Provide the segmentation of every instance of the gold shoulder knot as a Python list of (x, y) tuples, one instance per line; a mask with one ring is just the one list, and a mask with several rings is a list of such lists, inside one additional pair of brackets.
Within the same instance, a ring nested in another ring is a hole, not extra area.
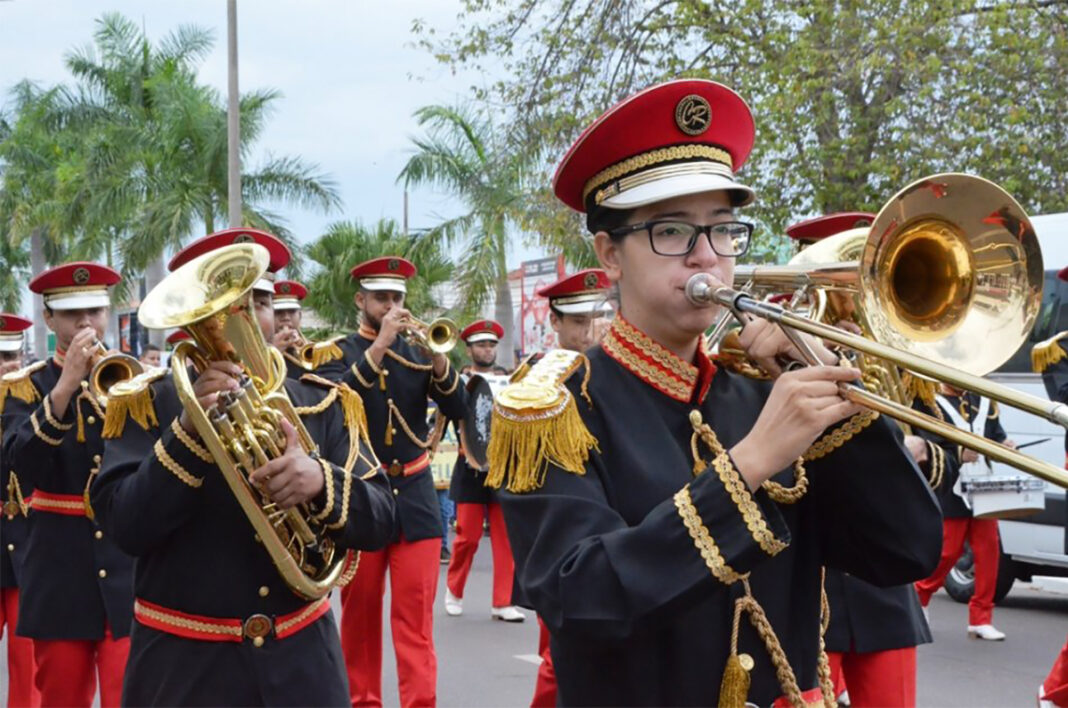
[(155, 368), (125, 381), (121, 381), (111, 386), (107, 392), (103, 430), (101, 434), (104, 439), (115, 439), (121, 436), (125, 428), (126, 420), (131, 417), (145, 430), (159, 425), (154, 408), (151, 384), (165, 377), (169, 373), (169, 369)]
[(2, 410), (4, 401), (9, 394), (27, 403), (34, 403), (42, 398), (31, 378), (32, 374), (46, 366), (47, 360), (42, 360), (21, 369), (4, 375), (0, 380), (0, 410)]
[(563, 350), (554, 350), (547, 353), (519, 380), (503, 389), (494, 401), (488, 457), (490, 470), (485, 485), (519, 493), (535, 490), (543, 486), (549, 463), (578, 475), (584, 475), (590, 449), (597, 447), (597, 440), (588, 430), (579, 414), (574, 398), (565, 383), (580, 367), (585, 366), (585, 378), (582, 384), (583, 396), (590, 372), (589, 363), (584, 354)]
[(1066, 357), (1066, 352), (1059, 342), (1068, 335), (1068, 331), (1064, 331), (1042, 342), (1038, 343), (1032, 348), (1031, 355), (1032, 368), (1035, 373), (1042, 373), (1051, 366), (1060, 361)]
[[(300, 381), (329, 389), (327, 396), (317, 406), (306, 408), (296, 408), (299, 414), (321, 412), (336, 400), (339, 400), (344, 414), (344, 422), (353, 439), (366, 438), (367, 434), (367, 423), (365, 410), (360, 395), (346, 384), (332, 381), (314, 374), (306, 374), (301, 377)], [(356, 431), (358, 435), (351, 434)]]
[(330, 339), (313, 343), (311, 350), (310, 368), (314, 370), (327, 363), (338, 360), (343, 359), (343, 353), (338, 344), (344, 336), (337, 336)]

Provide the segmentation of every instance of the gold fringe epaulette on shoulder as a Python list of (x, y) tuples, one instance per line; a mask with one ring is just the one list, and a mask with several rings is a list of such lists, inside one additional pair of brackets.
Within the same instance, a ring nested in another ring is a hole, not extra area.
[(34, 403), (42, 398), (31, 378), (32, 374), (46, 366), (47, 360), (42, 360), (21, 369), (4, 375), (0, 380), (0, 411), (7, 396), (11, 395), (27, 403)]
[(127, 419), (132, 418), (146, 431), (159, 425), (154, 408), (151, 384), (169, 375), (169, 368), (154, 368), (128, 380), (116, 383), (108, 390), (102, 434), (103, 439), (116, 439), (122, 435)]
[(330, 362), (342, 359), (344, 355), (338, 343), (345, 337), (337, 336), (330, 339), (318, 342), (313, 345), (311, 351), (311, 360), (310, 365), (312, 370), (317, 369), (323, 365)]
[(305, 414), (321, 412), (335, 401), (339, 401), (343, 411), (345, 425), (350, 431), (357, 430), (360, 438), (366, 438), (368, 427), (364, 406), (360, 395), (344, 383), (335, 382), (314, 374), (305, 374), (299, 379), (303, 382), (323, 387), (329, 390), (325, 398), (316, 406), (308, 408), (296, 408), (298, 414)]
[(590, 373), (589, 362), (583, 354), (564, 350), (553, 350), (544, 355), (522, 378), (503, 389), (494, 401), (488, 457), (490, 470), (485, 485), (519, 493), (535, 490), (543, 486), (549, 463), (578, 475), (584, 474), (590, 450), (597, 447), (597, 441), (588, 430), (579, 413), (573, 396), (565, 383), (580, 367), (585, 366), (585, 378), (582, 384), (583, 395), (589, 400), (585, 392)]
[(1064, 331), (1044, 341), (1037, 344), (1032, 348), (1031, 355), (1032, 368), (1035, 373), (1042, 373), (1051, 366), (1060, 361), (1068, 356), (1064, 348), (1060, 345), (1060, 341), (1068, 335), (1068, 331)]
[(925, 378), (912, 372), (905, 372), (902, 378), (904, 393), (907, 401), (911, 402), (919, 399), (924, 405), (933, 410), (936, 406), (935, 399), (940, 387), (939, 382)]

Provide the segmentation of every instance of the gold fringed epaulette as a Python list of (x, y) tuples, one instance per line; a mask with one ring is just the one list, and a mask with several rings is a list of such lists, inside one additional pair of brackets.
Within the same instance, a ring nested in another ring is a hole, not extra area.
[(317, 342), (312, 346), (310, 367), (314, 370), (327, 363), (342, 359), (344, 355), (338, 344), (344, 336), (338, 336), (327, 340)]
[(522, 379), (503, 389), (494, 401), (488, 456), (490, 470), (485, 483), (489, 487), (520, 493), (535, 490), (543, 486), (549, 463), (578, 475), (583, 475), (590, 450), (597, 447), (597, 440), (588, 430), (579, 413), (574, 398), (564, 382), (584, 364), (587, 376), (583, 382), (583, 396), (589, 376), (589, 362), (582, 353), (554, 349), (541, 358)]
[(116, 439), (122, 435), (127, 419), (131, 418), (146, 431), (159, 425), (154, 408), (151, 384), (167, 375), (168, 369), (157, 369), (139, 375), (126, 381), (119, 382), (111, 386), (107, 395), (103, 428), (101, 435), (105, 439)]
[(9, 394), (29, 404), (40, 400), (41, 396), (31, 378), (32, 374), (46, 366), (47, 361), (42, 360), (19, 370), (5, 374), (0, 380), (0, 410), (2, 410), (4, 401)]
[(919, 399), (929, 408), (935, 409), (935, 398), (939, 390), (939, 382), (919, 376), (912, 372), (906, 372), (902, 377), (902, 383), (905, 390), (904, 392), (909, 402)]
[(1037, 344), (1032, 348), (1031, 355), (1032, 370), (1036, 373), (1042, 373), (1051, 366), (1064, 359), (1068, 356), (1063, 347), (1059, 344), (1060, 340), (1068, 336), (1068, 330)]
[(361, 438), (366, 438), (368, 427), (365, 409), (360, 395), (346, 384), (332, 381), (314, 374), (306, 374), (301, 377), (300, 381), (325, 387), (331, 389), (330, 402), (334, 400), (331, 396), (336, 396), (340, 403), (343, 411), (345, 425), (350, 430), (357, 430)]

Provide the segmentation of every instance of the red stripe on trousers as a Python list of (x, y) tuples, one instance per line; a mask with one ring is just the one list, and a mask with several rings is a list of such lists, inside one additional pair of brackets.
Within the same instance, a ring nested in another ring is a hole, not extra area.
[(975, 590), (969, 603), (969, 625), (991, 624), (998, 570), (999, 550), (998, 523), (996, 519), (943, 519), (943, 544), (940, 562), (930, 577), (915, 584), (921, 604), (926, 607), (931, 597), (944, 583), (946, 576), (962, 555), (965, 539), (969, 542), (973, 553), (975, 574)]
[(916, 704), (916, 647), (909, 647), (876, 652), (850, 653), (828, 652), (832, 680), (836, 695), (848, 688), (851, 706), (858, 708), (913, 708)]
[(447, 574), (447, 586), (455, 597), (462, 598), (469, 573), (483, 533), (483, 523), (488, 515), (493, 559), (493, 588), (492, 605), (497, 608), (511, 605), (514, 565), (501, 506), (496, 503), (485, 504), (457, 503), (456, 526), (457, 530), (454, 547)]
[(383, 603), (386, 571), (390, 573), (392, 636), (396, 655), (400, 702), (403, 707), (436, 705), (437, 662), (433, 641), (432, 613), (440, 570), (441, 538), (432, 538), (412, 542), (400, 541), (380, 551), (362, 553), (359, 567), (353, 581), (342, 590), (341, 640), (346, 663), (353, 706), (382, 706), (381, 687)]
[(538, 616), (539, 632), (539, 647), (538, 652), (542, 660), (537, 673), (535, 691), (531, 703), (531, 708), (552, 708), (556, 706), (557, 685), (550, 650), (550, 635), (543, 621)]
[(36, 687), (40, 692), (42, 708), (63, 707), (92, 707), (99, 674), (101, 708), (113, 708), (119, 706), (125, 669), (130, 647), (130, 638), (114, 639), (108, 629), (104, 640), (33, 640)]
[(7, 663), (9, 680), (6, 705), (10, 708), (35, 708), (40, 705), (40, 696), (34, 684), (33, 644), (30, 639), (16, 635), (18, 608), (18, 587), (0, 588), (0, 636), (6, 631), (8, 647)]

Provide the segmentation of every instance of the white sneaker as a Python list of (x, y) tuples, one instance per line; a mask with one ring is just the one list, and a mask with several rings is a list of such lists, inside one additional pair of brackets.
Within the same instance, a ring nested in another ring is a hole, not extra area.
[(1007, 636), (1002, 632), (996, 629), (993, 625), (986, 624), (984, 625), (969, 625), (967, 629), (969, 638), (986, 640), (991, 641), (1003, 641)]
[(1044, 688), (1041, 683), (1038, 688), (1037, 697), (1037, 704), (1038, 708), (1057, 708), (1051, 701), (1044, 698)]
[(462, 599), (455, 596), (446, 587), (444, 602), (446, 614), (450, 616), (459, 616), (463, 614)]
[(525, 621), (525, 616), (516, 606), (506, 606), (502, 607), (495, 607), (491, 608), (491, 617), (496, 620), (500, 620), (506, 622), (513, 622), (517, 623)]
[(844, 690), (838, 695), (836, 700), (839, 706), (851, 706), (848, 690)]

